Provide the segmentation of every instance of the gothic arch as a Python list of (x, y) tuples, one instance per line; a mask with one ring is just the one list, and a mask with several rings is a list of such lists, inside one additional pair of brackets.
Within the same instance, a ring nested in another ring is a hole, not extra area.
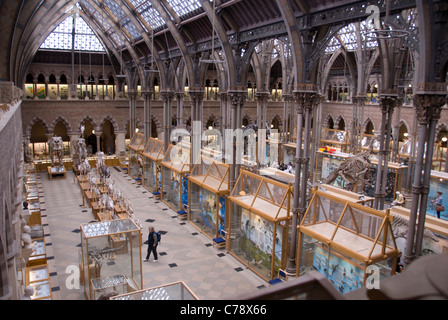
[(220, 126), (220, 117), (215, 115), (212, 113), (208, 118), (208, 119), (204, 121), (203, 126), (203, 127), (207, 129), (209, 125), (211, 125), (215, 128), (219, 128)]
[(50, 134), (52, 131), (49, 130), (49, 127), (44, 120), (42, 120), (39, 116), (35, 116), (28, 125), (25, 132), (27, 136), (31, 136), (31, 131), (33, 127), (37, 122), (41, 122), (45, 129), (45, 133), (48, 134)]
[(327, 114), (327, 115), (324, 120), (322, 124), (322, 126), (326, 128), (330, 128), (330, 124), (333, 124), (334, 127), (334, 123), (333, 116), (331, 114)]
[(64, 117), (60, 115), (54, 119), (50, 125), (51, 131), (52, 132), (54, 132), (54, 129), (58, 122), (61, 121), (65, 126), (67, 130), (67, 132), (69, 135), (72, 131), (72, 129), (68, 120)]
[[(335, 121), (334, 122), (334, 123), (338, 130), (346, 130), (347, 124), (343, 116), (341, 115), (339, 115)], [(345, 128), (341, 129), (341, 121), (343, 121), (344, 127)]]
[(105, 116), (107, 117), (104, 117), (100, 125), (100, 128), (102, 128), (104, 124), (107, 120), (110, 121), (113, 127), (115, 132), (118, 132), (119, 130), (119, 126), (117, 122), (114, 118), (109, 115)]
[(89, 116), (86, 116), (80, 121), (78, 129), (79, 127), (80, 129), (81, 125), (82, 125), (87, 121), (89, 121), (91, 123), (95, 130), (97, 130), (97, 125), (95, 121)]

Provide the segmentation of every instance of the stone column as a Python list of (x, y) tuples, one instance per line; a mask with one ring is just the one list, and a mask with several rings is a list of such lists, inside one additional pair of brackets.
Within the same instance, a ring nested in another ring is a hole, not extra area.
[(129, 133), (131, 140), (135, 133), (136, 125), (136, 104), (137, 90), (133, 89), (130, 89), (128, 94), (129, 100)]
[(56, 80), (57, 88), (57, 100), (61, 100), (60, 91), (60, 82), (61, 82), (60, 80)]
[(97, 145), (97, 152), (98, 152), (102, 151), (101, 144), (101, 140), (100, 140), (102, 133), (103, 132), (99, 130), (95, 130), (95, 133)]
[[(241, 132), (242, 122), (242, 109), (244, 104), (247, 97), (247, 91), (236, 91), (229, 91), (228, 95), (232, 110), (232, 128), (233, 134), (237, 133), (238, 128)], [(241, 158), (242, 154), (236, 152), (244, 149), (244, 144), (242, 134), (238, 136), (233, 135), (232, 139), (233, 161), (231, 162), (230, 173), (230, 188), (233, 188), (239, 175), (241, 167)]]
[(163, 128), (164, 132), (164, 140), (165, 150), (167, 150), (170, 142), (170, 137), (172, 125), (172, 101), (174, 97), (174, 92), (165, 91), (160, 94), (163, 104), (164, 124)]
[[(440, 116), (441, 108), (446, 102), (446, 84), (441, 84), (440, 90), (427, 91), (422, 90), (414, 95), (414, 106), (417, 115), (418, 129), (418, 142), (416, 161), (412, 189), (412, 205), (410, 211), (409, 226), (403, 258), (404, 265), (407, 265), (413, 261), (415, 257), (419, 256), (421, 253), (426, 210), (432, 161), (428, 161), (424, 164), (424, 159), (432, 159), (436, 125)], [(419, 84), (419, 88), (425, 89), (429, 86), (431, 88), (437, 84)], [(417, 227), (415, 228), (417, 220), (418, 213), (418, 220)], [(425, 151), (425, 141), (427, 146)], [(422, 168), (424, 171), (422, 176)]]
[(182, 128), (180, 127), (184, 128), (185, 127), (183, 121), (183, 106), (185, 94), (185, 92), (181, 91), (177, 92), (176, 93), (177, 110), (176, 115), (177, 113), (177, 127)]
[(385, 190), (387, 179), (388, 167), (388, 163), (390, 151), (389, 148), (390, 142), (391, 126), (392, 116), (394, 109), (397, 104), (397, 95), (383, 95), (379, 97), (379, 101), (382, 114), (382, 120), (379, 135), (380, 133), (380, 148), (378, 158), (378, 162), (376, 179), (375, 200), (374, 207), (379, 210), (384, 210)]
[(270, 95), (270, 93), (268, 92), (258, 92), (256, 93), (257, 103), (257, 121), (258, 129), (268, 129), (270, 128), (266, 128), (267, 114), (267, 102)]
[(152, 122), (151, 115), (151, 99), (153, 92), (154, 91), (150, 91), (146, 90), (142, 92), (142, 96), (144, 99), (144, 130), (145, 142), (146, 144), (149, 140), (151, 136), (152, 130), (151, 126)]

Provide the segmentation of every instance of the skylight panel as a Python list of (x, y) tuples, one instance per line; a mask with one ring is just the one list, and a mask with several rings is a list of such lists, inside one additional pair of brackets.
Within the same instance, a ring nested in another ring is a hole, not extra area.
[(137, 9), (137, 10), (153, 30), (157, 29), (165, 25), (165, 22), (157, 11), (157, 10), (153, 8), (151, 4), (148, 2), (138, 8)]
[(40, 47), (42, 49), (65, 50), (72, 50), (73, 42), (75, 43), (74, 50), (99, 51), (104, 51), (104, 48), (99, 40), (91, 29), (83, 19), (78, 16), (76, 17), (75, 32), (75, 37), (74, 42), (72, 33), (73, 29), (73, 16), (69, 16), (54, 29), (45, 40)]
[(199, 0), (167, 0), (168, 3), (172, 6), (173, 10), (177, 13), (179, 17), (181, 17), (190, 13), (200, 8), (201, 8), (201, 4)]

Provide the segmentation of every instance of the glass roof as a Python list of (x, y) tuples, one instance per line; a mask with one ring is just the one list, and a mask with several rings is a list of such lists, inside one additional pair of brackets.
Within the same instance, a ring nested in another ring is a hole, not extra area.
[(75, 23), (75, 37), (74, 42), (72, 33), (73, 27), (73, 16), (69, 16), (56, 27), (49, 35), (39, 48), (43, 49), (71, 50), (74, 44), (74, 50), (79, 51), (105, 51), (103, 46), (92, 30), (82, 18), (77, 15)]
[[(352, 23), (339, 30), (336, 37), (335, 35), (328, 44), (325, 53), (332, 53), (341, 47), (342, 43), (348, 51), (354, 51), (358, 48), (357, 35), (357, 28), (356, 24)], [(366, 32), (370, 29), (368, 29), (366, 21), (362, 21), (360, 24), (360, 28), (361, 42), (368, 49), (377, 48), (378, 44), (376, 40), (366, 38)]]
[(200, 8), (201, 8), (201, 4), (199, 0), (167, 0), (167, 2), (171, 5), (173, 9), (177, 14), (180, 17), (184, 16)]

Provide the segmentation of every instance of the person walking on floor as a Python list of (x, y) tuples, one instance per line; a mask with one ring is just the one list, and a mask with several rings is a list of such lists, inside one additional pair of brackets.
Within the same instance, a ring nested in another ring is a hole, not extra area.
[(153, 253), (154, 258), (154, 262), (158, 261), (158, 256), (157, 251), (158, 241), (156, 232), (154, 231), (154, 227), (149, 227), (148, 244), (146, 259), (143, 261), (147, 262), (149, 259), (151, 252)]

